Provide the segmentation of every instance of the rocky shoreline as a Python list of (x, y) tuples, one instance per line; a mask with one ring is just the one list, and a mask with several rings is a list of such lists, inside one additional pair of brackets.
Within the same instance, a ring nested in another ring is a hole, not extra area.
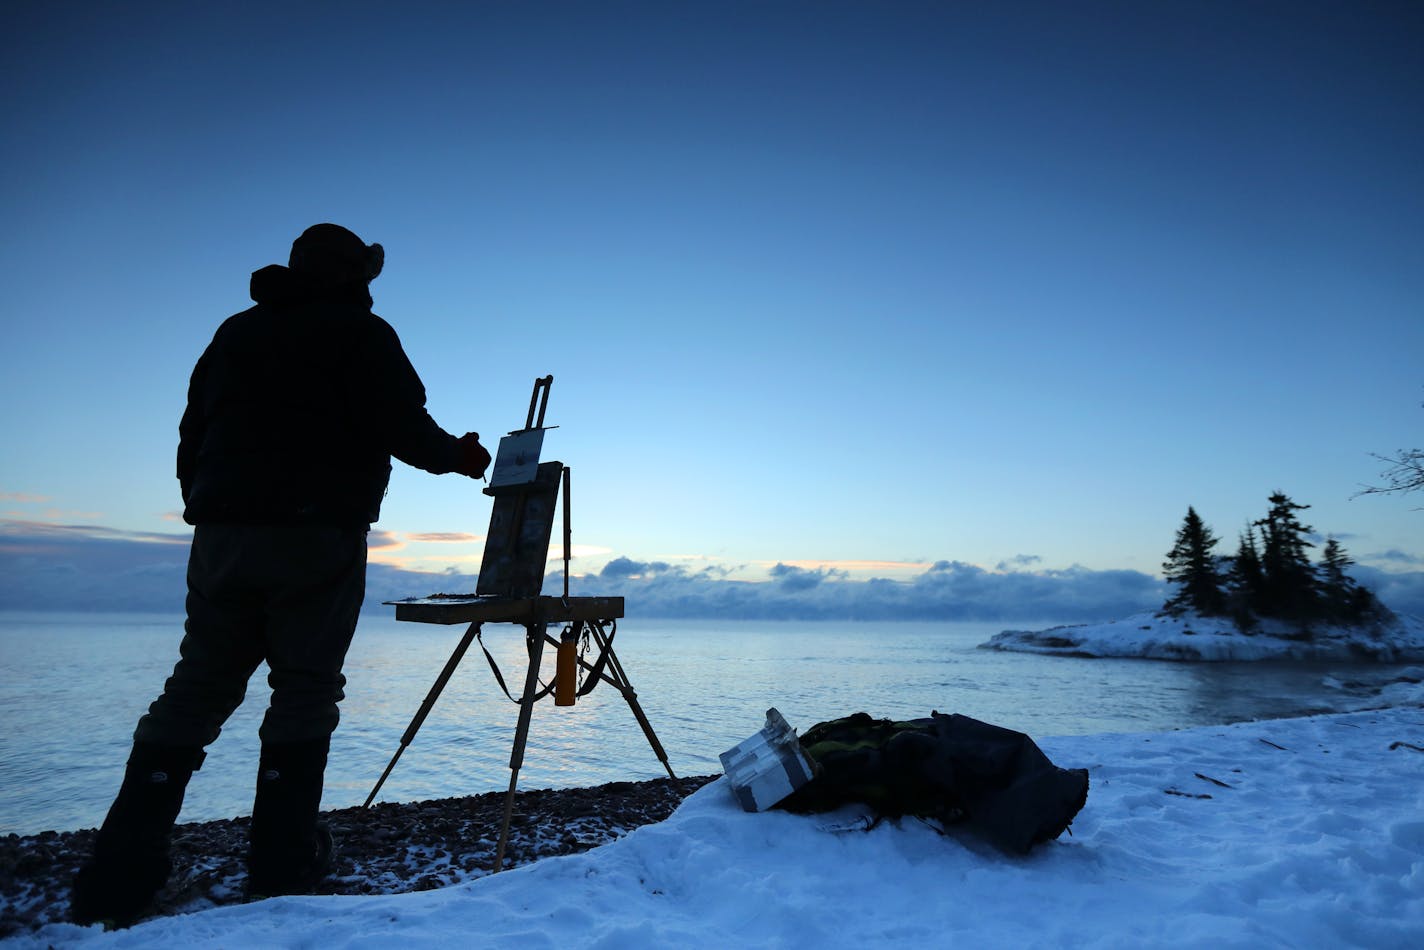
[[(336, 866), (317, 894), (390, 894), (433, 889), (491, 874), (505, 799), (503, 791), (479, 795), (412, 803), (381, 803), (366, 809), (356, 807), (324, 812), (337, 843)], [(520, 791), (516, 796), (504, 866), (513, 867), (553, 856), (583, 852), (618, 838), (638, 827), (666, 819), (684, 798), (718, 776), (613, 783), (587, 788)], [(91, 849), (94, 829), (0, 837), (0, 940), (67, 919), (70, 880)], [(172, 844), (174, 875), (156, 901), (151, 916), (185, 913), (244, 901), (246, 839), (250, 818), (177, 825)]]

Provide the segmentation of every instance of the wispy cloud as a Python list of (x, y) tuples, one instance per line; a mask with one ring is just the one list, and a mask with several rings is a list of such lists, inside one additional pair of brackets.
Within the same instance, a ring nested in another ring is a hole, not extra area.
[(1036, 555), (1020, 554), (996, 564), (995, 570), (1002, 572), (1030, 568), (1041, 563), (1043, 559)]
[(86, 539), (119, 542), (132, 542), (148, 544), (189, 544), (191, 539), (191, 533), (172, 534), (129, 531), (96, 525), (77, 525), (57, 523), (52, 521), (0, 520), (0, 544), (5, 539), (60, 539), (71, 541)]
[(394, 551), (403, 549), (406, 545), (398, 534), (382, 530), (373, 530), (367, 534), (367, 549), (373, 551), (377, 550)]
[(1407, 553), (1398, 549), (1391, 549), (1381, 552), (1377, 552), (1359, 556), (1361, 561), (1412, 566), (1424, 564), (1424, 557)]
[(395, 554), (379, 551), (369, 552), (368, 563), (386, 565), (402, 572), (421, 574), (477, 573), (482, 557), (482, 553), (449, 554), (434, 556)]
[(23, 504), (45, 504), (52, 500), (51, 496), (46, 496), (23, 492), (0, 491), (0, 501), (4, 501)]
[(436, 573), (443, 577), (450, 573), (475, 572), (481, 562), (483, 536), (464, 532), (400, 532), (372, 531), (368, 537), (369, 563), (382, 564), (399, 570), (419, 574)]
[(31, 492), (9, 491), (0, 491), (0, 501), (28, 507), (44, 505), (48, 506), (37, 512), (31, 510), (9, 509), (4, 512), (5, 517), (16, 520), (36, 519), (40, 521), (57, 524), (76, 521), (97, 522), (105, 517), (104, 513), (90, 510), (65, 509), (52, 505), (54, 497)]
[(46, 508), (39, 514), (44, 520), (55, 523), (78, 520), (95, 521), (105, 518), (104, 512), (68, 509)]

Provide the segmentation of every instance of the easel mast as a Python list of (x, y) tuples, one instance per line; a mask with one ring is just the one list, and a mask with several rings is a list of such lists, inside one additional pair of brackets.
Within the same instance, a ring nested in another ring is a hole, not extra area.
[[(622, 597), (570, 597), (568, 592), (571, 549), (570, 474), (562, 462), (539, 462), (552, 375), (536, 379), (524, 428), (502, 438), (487, 494), (495, 498), (475, 595), (466, 596), (439, 595), (393, 602), (397, 620), (441, 624), (470, 624), (403, 735), (399, 746), (362, 807), (369, 807), (405, 749), (409, 746), (484, 623), (514, 623), (524, 625), (528, 664), (510, 760), (511, 773), (493, 871), (503, 869), (516, 790), (535, 703), (549, 691), (540, 691), (539, 671), (546, 642), (561, 648), (554, 686), (558, 705), (569, 705), (600, 682), (607, 682), (621, 693), (670, 779), (676, 777), (612, 646), (613, 634), (603, 629), (625, 615)], [(541, 595), (555, 502), (561, 486), (563, 497), (563, 597)], [(599, 660), (590, 664), (572, 648), (583, 632), (599, 647)], [(571, 625), (559, 641), (548, 632), (550, 622)], [(581, 693), (572, 680), (581, 666), (590, 676)]]

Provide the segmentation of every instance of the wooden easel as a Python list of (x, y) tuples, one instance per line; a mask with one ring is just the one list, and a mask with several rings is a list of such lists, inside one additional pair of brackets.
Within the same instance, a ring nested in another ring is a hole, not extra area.
[[(568, 580), (571, 539), (568, 469), (559, 462), (538, 463), (551, 375), (536, 380), (525, 428), (502, 438), (490, 486), (484, 491), (495, 499), (475, 595), (436, 595), (393, 602), (397, 620), (441, 624), (470, 624), (400, 740), (400, 745), (362, 807), (369, 806), (424, 721), (484, 623), (512, 623), (524, 625), (528, 664), (510, 761), (511, 773), (493, 871), (503, 868), (517, 784), (535, 703), (554, 688), (540, 690), (539, 674), (544, 645), (587, 634), (600, 651), (597, 661), (590, 663), (581, 655), (576, 662), (589, 676), (582, 693), (605, 681), (620, 691), (670, 779), (676, 777), (613, 648), (613, 635), (604, 628), (625, 615), (622, 597), (569, 597)], [(544, 596), (541, 591), (559, 485), (563, 487), (565, 589), (562, 597)], [(547, 632), (550, 623), (570, 624), (560, 640)]]

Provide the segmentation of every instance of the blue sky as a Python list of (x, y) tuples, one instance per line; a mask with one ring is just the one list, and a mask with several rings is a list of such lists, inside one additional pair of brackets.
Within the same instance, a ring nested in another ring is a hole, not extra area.
[[(285, 257), (292, 238), (313, 222), (333, 220), (386, 247), (388, 264), (372, 293), (426, 382), (432, 414), (448, 429), (496, 436), (521, 425), (534, 377), (553, 373), (545, 454), (573, 466), (577, 571), (613, 580), (633, 565), (662, 565), (659, 576), (763, 581), (888, 579), (923, 587), (955, 564), (1011, 591), (1026, 580), (1107, 583), (1124, 571), (1154, 576), (1189, 503), (1229, 543), (1281, 488), (1370, 571), (1417, 578), (1424, 549), (1415, 499), (1350, 496), (1383, 467), (1369, 455), (1418, 445), (1424, 392), (1424, 14), (1413, 4), (1215, 3), (345, 4), (6, 4), (0, 18), (5, 86), (0, 295), (0, 516), (11, 573), (93, 569), (83, 553), (128, 544), (133, 565), (155, 553), (153, 535), (185, 536), (172, 460), (189, 371), (220, 320), (245, 306), (248, 273)], [(371, 550), (381, 569), (474, 572), (490, 507), (475, 482), (398, 469)]]

